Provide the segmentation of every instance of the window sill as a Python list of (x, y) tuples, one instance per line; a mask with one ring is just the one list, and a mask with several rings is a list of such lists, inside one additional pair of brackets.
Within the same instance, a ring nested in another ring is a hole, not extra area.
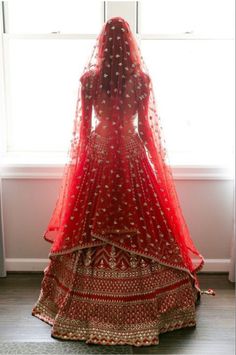
[[(51, 153), (39, 154), (31, 153), (33, 154), (17, 154), (9, 153), (1, 157), (0, 168), (0, 177), (4, 179), (16, 179), (20, 178), (39, 179), (58, 179), (62, 178), (63, 170), (67, 157), (65, 153), (49, 154)], [(193, 160), (187, 159), (187, 155), (183, 155), (176, 158), (175, 162), (169, 162), (172, 168), (174, 179), (181, 180), (234, 180), (234, 173), (233, 164), (215, 164), (205, 161), (197, 159)]]

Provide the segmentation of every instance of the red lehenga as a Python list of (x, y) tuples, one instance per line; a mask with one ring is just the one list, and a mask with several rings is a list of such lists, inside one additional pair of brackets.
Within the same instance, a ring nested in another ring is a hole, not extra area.
[(80, 80), (72, 142), (69, 151), (69, 161), (65, 166), (60, 192), (48, 226), (43, 237), (52, 244), (49, 256), (51, 263), (45, 268), (39, 298), (32, 311), (33, 315), (52, 325), (51, 335), (56, 338), (84, 340), (88, 343), (112, 344), (149, 345), (159, 343), (159, 334), (167, 331), (196, 325), (196, 302), (201, 293), (196, 273), (202, 268), (204, 260), (192, 241), (179, 204), (170, 167), (167, 163), (159, 119), (156, 111), (152, 84), (139, 49), (127, 22), (120, 17), (115, 17), (105, 23), (94, 47), (93, 53)]

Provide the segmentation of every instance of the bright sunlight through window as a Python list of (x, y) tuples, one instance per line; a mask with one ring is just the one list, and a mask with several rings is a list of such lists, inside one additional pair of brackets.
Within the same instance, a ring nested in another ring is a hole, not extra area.
[[(157, 109), (160, 116), (169, 153), (170, 162), (177, 165), (192, 165), (197, 164), (224, 165), (232, 162), (234, 148), (234, 0), (146, 0), (137, 3), (137, 38), (145, 61), (153, 81)], [(65, 154), (69, 146), (77, 98), (79, 79), (87, 60), (91, 53), (97, 36), (104, 21), (104, 1), (43, 1), (14, 1), (4, 2), (4, 20), (5, 30), (3, 38), (6, 109), (6, 149), (9, 154), (36, 154), (44, 156)]]

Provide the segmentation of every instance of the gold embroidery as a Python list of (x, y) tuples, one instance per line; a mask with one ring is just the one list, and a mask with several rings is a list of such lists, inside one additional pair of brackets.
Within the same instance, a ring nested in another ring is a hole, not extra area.
[(190, 277), (186, 272), (162, 265), (154, 260), (125, 251), (113, 245), (106, 244), (98, 247), (78, 250), (72, 253), (53, 257), (50, 261), (49, 266), (45, 268), (41, 291), (39, 298), (32, 310), (32, 314), (52, 326), (52, 336), (62, 339), (83, 340), (87, 343), (108, 344), (128, 344), (137, 346), (159, 343), (159, 335), (163, 332), (190, 326), (196, 326), (195, 313), (196, 290), (193, 286)]

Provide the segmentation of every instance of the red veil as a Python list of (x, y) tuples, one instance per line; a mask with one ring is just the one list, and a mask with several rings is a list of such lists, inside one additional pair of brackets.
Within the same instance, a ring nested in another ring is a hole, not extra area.
[(205, 261), (194, 245), (180, 207), (168, 158), (159, 117), (157, 113), (152, 82), (139, 48), (127, 22), (122, 17), (113, 17), (105, 23), (97, 39), (79, 82), (78, 94), (72, 139), (68, 152), (59, 195), (49, 223), (44, 235), (45, 240), (53, 243), (50, 251), (49, 256), (64, 254), (79, 249), (109, 243), (135, 254), (141, 255), (156, 260), (165, 265), (187, 271), (198, 284), (195, 273), (202, 268)]

